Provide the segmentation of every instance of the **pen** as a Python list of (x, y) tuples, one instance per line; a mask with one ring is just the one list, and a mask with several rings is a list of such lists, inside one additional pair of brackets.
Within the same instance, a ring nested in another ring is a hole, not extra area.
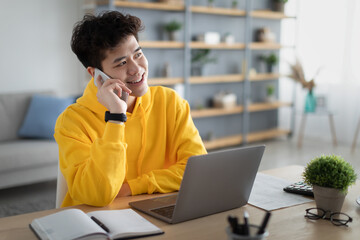
[(248, 234), (249, 236), (249, 225), (248, 221), (249, 215), (247, 211), (244, 211), (244, 224), (243, 235), (247, 236)]
[(232, 231), (234, 234), (238, 234), (238, 221), (237, 217), (228, 216), (228, 220), (230, 224)]
[(257, 233), (257, 235), (263, 234), (265, 231), (265, 229), (267, 225), (269, 219), (271, 215), (271, 212), (267, 211), (262, 223), (260, 228), (259, 229)]
[(96, 223), (104, 230), (108, 233), (111, 231), (99, 220), (95, 217), (93, 216), (91, 216), (91, 219)]

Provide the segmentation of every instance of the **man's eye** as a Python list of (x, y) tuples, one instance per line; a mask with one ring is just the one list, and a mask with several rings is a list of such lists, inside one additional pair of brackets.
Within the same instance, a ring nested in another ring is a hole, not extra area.
[(117, 65), (117, 67), (122, 66), (126, 64), (126, 61), (125, 61), (121, 62), (121, 63)]
[(140, 52), (136, 54), (136, 58), (138, 58), (143, 54)]

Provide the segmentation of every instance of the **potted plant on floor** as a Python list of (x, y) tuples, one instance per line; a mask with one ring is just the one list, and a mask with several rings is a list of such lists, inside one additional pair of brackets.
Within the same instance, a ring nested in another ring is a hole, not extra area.
[(312, 185), (316, 204), (318, 208), (331, 212), (340, 212), (349, 186), (355, 183), (357, 176), (352, 166), (341, 157), (340, 156), (330, 155), (327, 156), (323, 155), (310, 161), (305, 168), (303, 175), (305, 183)]
[(168, 37), (170, 41), (175, 41), (176, 39), (176, 32), (180, 30), (182, 28), (182, 24), (179, 22), (175, 20), (172, 21), (164, 25), (164, 28), (166, 32), (167, 32), (169, 37)]

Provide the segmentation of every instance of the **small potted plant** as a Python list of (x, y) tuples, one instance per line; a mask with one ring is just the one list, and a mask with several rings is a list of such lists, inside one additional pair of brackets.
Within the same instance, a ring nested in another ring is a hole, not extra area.
[(271, 54), (267, 56), (265, 55), (260, 56), (260, 60), (264, 61), (266, 63), (267, 69), (268, 72), (271, 73), (273, 72), (273, 67), (277, 64), (278, 60), (277, 56), (273, 53), (271, 53)]
[(327, 156), (323, 155), (310, 161), (305, 168), (303, 175), (305, 183), (312, 185), (316, 204), (318, 208), (331, 212), (340, 212), (349, 187), (355, 183), (357, 176), (352, 166), (341, 157), (340, 156), (330, 155)]
[(267, 102), (274, 102), (275, 100), (275, 89), (273, 85), (268, 85), (266, 89), (267, 96), (266, 99)]
[(171, 41), (175, 41), (176, 39), (175, 33), (181, 29), (182, 28), (182, 24), (179, 22), (175, 20), (172, 21), (164, 25), (164, 28), (167, 33), (168, 33), (169, 39)]
[(285, 4), (289, 1), (287, 0), (273, 0), (273, 11), (282, 12), (283, 14), (284, 10), (284, 8)]
[(216, 58), (211, 58), (209, 57), (210, 51), (210, 49), (197, 49), (191, 51), (191, 64), (192, 62), (191, 69), (191, 75), (194, 76), (201, 76), (203, 71), (203, 68), (206, 64), (211, 63), (216, 63)]

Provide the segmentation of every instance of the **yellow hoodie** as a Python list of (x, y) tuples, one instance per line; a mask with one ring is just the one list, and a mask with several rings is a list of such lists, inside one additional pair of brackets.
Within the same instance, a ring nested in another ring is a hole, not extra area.
[(105, 206), (112, 202), (117, 195), (123, 183), (128, 182), (133, 195), (158, 192), (163, 193), (175, 191), (179, 189), (186, 163), (188, 158), (193, 155), (206, 154), (205, 149), (198, 132), (191, 119), (189, 105), (171, 89), (160, 87), (151, 87), (143, 97), (137, 98), (133, 113), (127, 113), (127, 122), (123, 125), (103, 121), (106, 108), (98, 102), (96, 97), (97, 89), (91, 79), (82, 97), (78, 99), (76, 103), (68, 107), (59, 117), (56, 124), (54, 136), (59, 146), (59, 154), (60, 168), (67, 182), (68, 190), (61, 207), (83, 204), (98, 206)]

